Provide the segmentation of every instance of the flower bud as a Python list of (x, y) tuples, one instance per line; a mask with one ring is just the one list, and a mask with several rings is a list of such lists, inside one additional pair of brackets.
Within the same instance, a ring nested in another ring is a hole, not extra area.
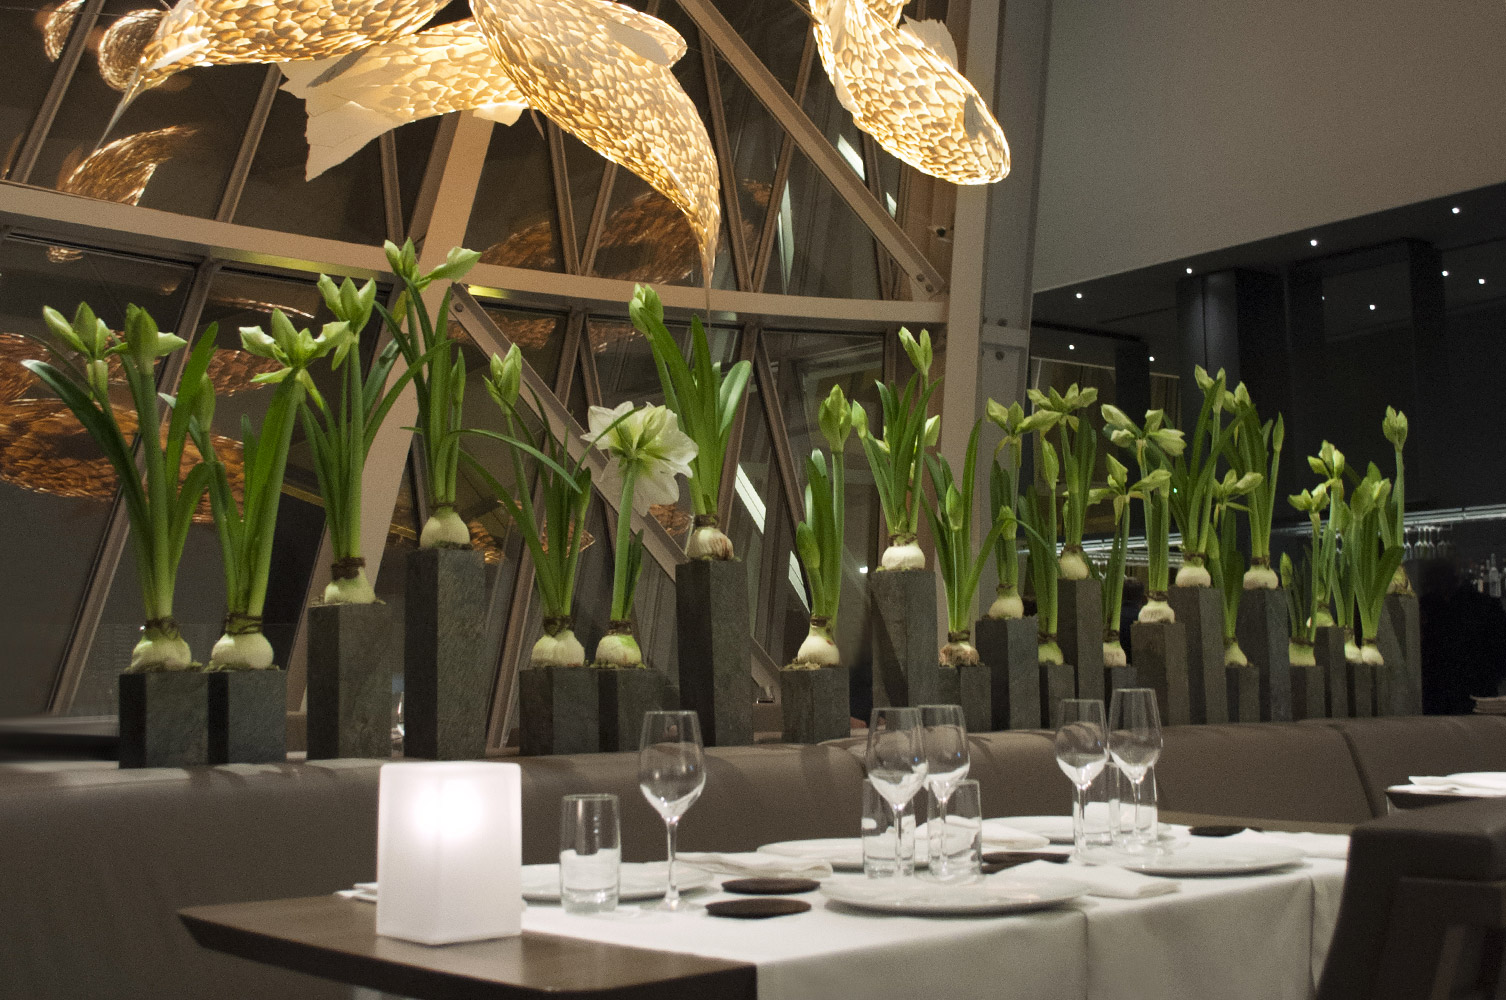
[(868, 438), (870, 433), (866, 412), (860, 403), (853, 401), (850, 405), (850, 420), (852, 429), (858, 436), (860, 440)]
[(818, 422), (822, 433), (834, 455), (844, 448), (852, 427), (851, 408), (839, 385), (833, 385), (829, 394), (821, 404), (818, 411)]
[(924, 429), (924, 434), (923, 443), (925, 447), (934, 447), (939, 440), (939, 436), (941, 427), (939, 415), (933, 415), (927, 419)]
[(494, 400), (505, 410), (510, 412), (515, 406), (520, 392), (522, 357), (519, 347), (514, 343), (509, 349), (505, 357), (491, 355), (487, 387)]
[(108, 363), (102, 359), (94, 359), (87, 362), (86, 367), (86, 375), (89, 387), (96, 397), (102, 401), (108, 399)]
[(1133, 428), (1133, 422), (1123, 411), (1111, 404), (1103, 404), (1100, 409), (1103, 420), (1109, 427), (1128, 430)]
[(1391, 442), (1397, 451), (1402, 450), (1408, 435), (1408, 420), (1404, 413), (1388, 406), (1383, 421), (1383, 433), (1387, 440)]

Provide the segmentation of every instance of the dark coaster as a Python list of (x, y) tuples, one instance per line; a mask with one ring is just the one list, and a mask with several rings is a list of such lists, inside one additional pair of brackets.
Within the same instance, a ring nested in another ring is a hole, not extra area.
[(814, 891), (820, 887), (820, 883), (812, 879), (793, 877), (752, 877), (730, 880), (722, 883), (723, 890), (728, 892), (749, 895), (779, 895), (796, 894)]
[(1222, 825), (1191, 826), (1188, 831), (1191, 836), (1208, 837), (1228, 837), (1239, 833), (1248, 828), (1242, 826)]
[(707, 913), (714, 916), (744, 919), (759, 919), (805, 912), (811, 910), (811, 905), (805, 901), (781, 898), (751, 898), (708, 903), (705, 907)]
[(1038, 860), (1053, 863), (1065, 863), (1069, 858), (1069, 854), (1053, 852), (1037, 852), (1023, 851), (1021, 852), (987, 852), (982, 855), (982, 860), (986, 866), (997, 866), (990, 871), (986, 867), (984, 873), (988, 874)]

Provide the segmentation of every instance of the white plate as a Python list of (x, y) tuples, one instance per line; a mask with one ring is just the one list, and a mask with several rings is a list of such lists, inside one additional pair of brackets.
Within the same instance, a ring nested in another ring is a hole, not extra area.
[[(666, 888), (666, 862), (624, 863), (620, 866), (619, 886), (619, 899), (623, 901), (649, 900), (663, 896)], [(522, 896), (528, 900), (547, 902), (559, 902), (560, 896), (558, 864), (523, 865), (522, 872)], [(681, 893), (702, 888), (711, 883), (713, 877), (705, 871), (681, 864), (676, 866), (676, 879)]]
[(915, 879), (876, 879), (835, 878), (822, 883), (821, 891), (828, 899), (862, 909), (917, 915), (954, 915), (999, 914), (1031, 911), (1061, 904), (1086, 894), (1087, 886), (1065, 879), (1012, 879), (996, 875), (963, 885), (946, 885)]
[(1141, 856), (1105, 851), (1104, 862), (1130, 870), (1152, 875), (1176, 876), (1230, 875), (1259, 873), (1301, 862), (1305, 857), (1300, 849), (1285, 845), (1236, 841), (1232, 843), (1220, 838), (1215, 842), (1203, 840), (1191, 842), (1173, 851)]
[[(1050, 843), (1068, 845), (1073, 843), (1072, 820), (1070, 816), (1022, 816), (1002, 818), (998, 821), (1020, 830), (1046, 837)], [(1164, 841), (1172, 840), (1180, 829), (1185, 831), (1185, 827), (1176, 827), (1162, 823), (1159, 827), (1159, 838)]]
[[(828, 862), (837, 871), (861, 871), (863, 867), (862, 838), (848, 838), (826, 838), (780, 842), (761, 846), (756, 850), (768, 854), (805, 860), (819, 860)], [(927, 843), (924, 837), (917, 838), (915, 863), (917, 867), (924, 867), (927, 862)]]

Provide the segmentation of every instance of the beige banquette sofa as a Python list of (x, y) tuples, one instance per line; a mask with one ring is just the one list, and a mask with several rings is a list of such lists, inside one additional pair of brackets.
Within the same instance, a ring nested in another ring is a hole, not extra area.
[[(121, 772), (108, 763), (0, 763), (0, 1000), (333, 998), (350, 996), (347, 988), (201, 950), (173, 916), (184, 906), (329, 893), (374, 876), (378, 760), (343, 760), (318, 763)], [(1315, 823), (1358, 823), (1387, 812), (1384, 789), (1413, 775), (1506, 769), (1506, 719), (1487, 717), (1420, 717), (1168, 728), (1157, 778), (1164, 810)], [(855, 835), (860, 811), (862, 742), (855, 739), (814, 746), (767, 745), (709, 750), (705, 793), (683, 822), (680, 843), (684, 850), (746, 850), (781, 839)], [(623, 800), (624, 854), (629, 861), (663, 857), (663, 827), (637, 790), (635, 754), (605, 754), (523, 759), (524, 860), (548, 862), (556, 851), (558, 800), (568, 792), (611, 791)], [(1049, 732), (1002, 732), (972, 736), (972, 775), (981, 781), (987, 815), (1063, 814), (1069, 807), (1069, 786), (1055, 763)]]

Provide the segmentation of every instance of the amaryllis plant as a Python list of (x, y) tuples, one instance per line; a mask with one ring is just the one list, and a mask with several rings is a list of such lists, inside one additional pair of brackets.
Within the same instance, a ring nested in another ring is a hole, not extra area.
[(1031, 388), (1027, 394), (1036, 408), (1030, 419), (1040, 421), (1030, 426), (1043, 434), (1053, 427), (1057, 430), (1064, 475), (1065, 493), (1062, 504), (1062, 522), (1063, 544), (1058, 560), (1061, 578), (1072, 580), (1088, 579), (1090, 573), (1082, 544), (1096, 458), (1097, 435), (1093, 428), (1081, 422), (1078, 412), (1092, 405), (1097, 399), (1097, 388), (1080, 389), (1074, 382), (1063, 395), (1051, 387), (1046, 394)]
[[(1404, 549), (1405, 531), (1405, 485), (1403, 451), (1408, 434), (1408, 420), (1404, 413), (1387, 406), (1382, 428), (1384, 436), (1393, 445), (1395, 470), (1392, 489), (1381, 520), (1382, 532), (1386, 545)], [(1388, 588), (1388, 593), (1401, 594), (1412, 594), (1412, 588), (1404, 567), (1399, 565)]]
[[(1116, 407), (1106, 403), (1101, 410), (1111, 442), (1134, 453), (1142, 481), (1159, 469), (1171, 470), (1173, 461), (1183, 453), (1185, 444), (1182, 431), (1164, 426), (1164, 411), (1157, 409), (1147, 411), (1143, 425), (1138, 425)], [(1175, 621), (1175, 615), (1166, 598), (1169, 584), (1170, 475), (1164, 485), (1147, 490), (1142, 503), (1145, 517), (1149, 570), (1148, 600), (1138, 613), (1138, 620), (1147, 623)]]
[(784, 669), (814, 669), (840, 665), (840, 653), (836, 640), (836, 625), (840, 605), (845, 521), (845, 444), (852, 430), (852, 416), (859, 408), (849, 404), (839, 386), (834, 386), (819, 408), (818, 423), (830, 453), (830, 466), (820, 449), (814, 449), (806, 462), (807, 483), (804, 495), (805, 519), (796, 526), (796, 550), (806, 575), (810, 614), (808, 633), (792, 662)]
[(1119, 631), (1130, 520), (1128, 513), (1131, 500), (1145, 501), (1151, 493), (1165, 488), (1170, 478), (1169, 470), (1162, 468), (1155, 469), (1147, 476), (1131, 484), (1127, 468), (1111, 454), (1105, 456), (1108, 471), (1106, 487), (1094, 489), (1090, 498), (1092, 504), (1111, 500), (1115, 530), (1107, 566), (1103, 574), (1103, 659), (1105, 668), (1125, 667), (1127, 659)]
[(940, 381), (929, 378), (933, 356), (929, 333), (923, 330), (918, 341), (903, 327), (899, 332), (900, 343), (916, 370), (898, 397), (884, 382), (877, 382), (883, 417), (882, 439), (871, 436), (865, 410), (855, 403), (851, 408), (851, 426), (858, 435), (875, 480), (889, 541), (880, 559), (880, 571), (924, 569), (925, 559), (917, 537), (920, 510), (922, 457), (926, 448), (934, 447), (940, 435), (939, 416), (927, 417), (928, 402)]

